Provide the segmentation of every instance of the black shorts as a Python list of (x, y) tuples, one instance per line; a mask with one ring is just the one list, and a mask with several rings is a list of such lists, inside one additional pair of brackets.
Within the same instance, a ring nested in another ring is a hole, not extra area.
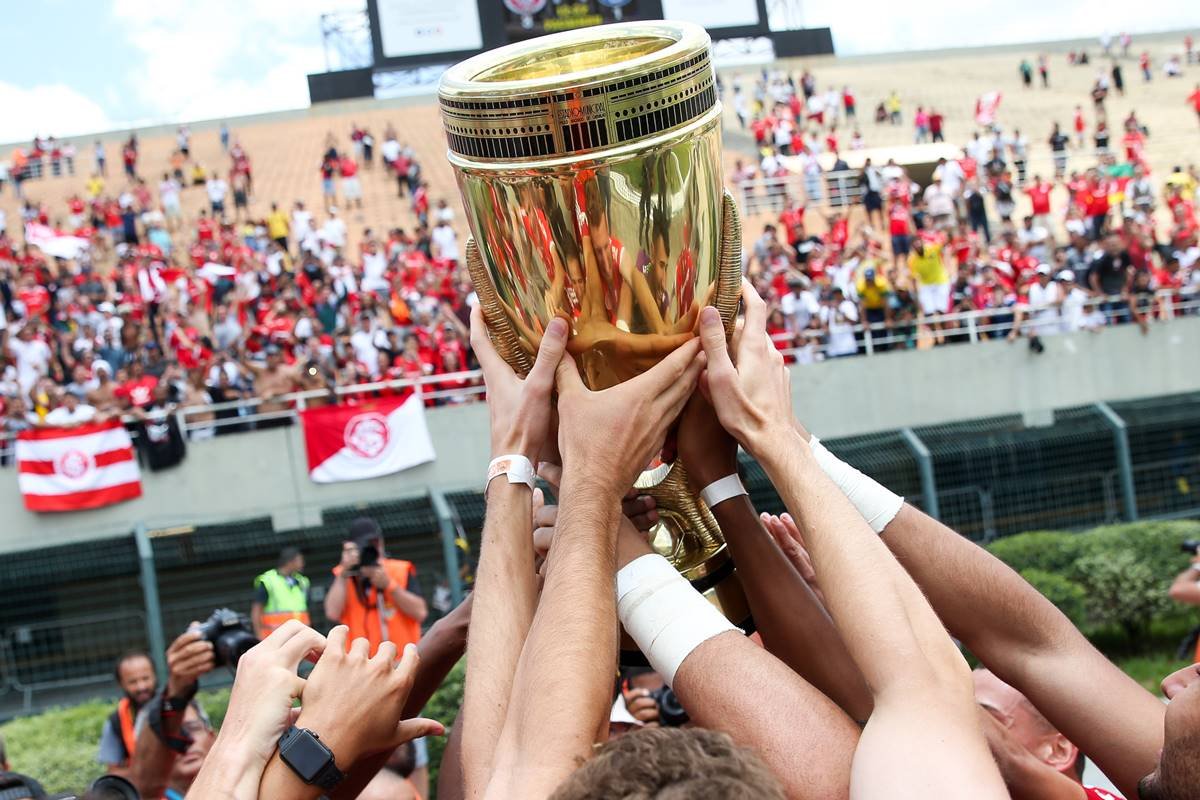
[(869, 191), (864, 196), (863, 203), (867, 211), (873, 211), (882, 210), (883, 204), (882, 197), (879, 192)]
[(907, 234), (894, 234), (891, 236), (892, 248), (893, 255), (907, 255), (910, 249), (911, 237)]
[(236, 208), (245, 208), (247, 205), (247, 194), (243, 191), (234, 191), (234, 204)]

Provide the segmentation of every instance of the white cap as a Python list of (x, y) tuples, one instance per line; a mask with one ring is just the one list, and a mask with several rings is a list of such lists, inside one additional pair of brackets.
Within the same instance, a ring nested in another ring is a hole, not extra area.
[(1057, 279), (1061, 281), (1067, 282), (1071, 282), (1075, 280), (1075, 275), (1073, 271), (1069, 269), (1064, 269), (1057, 275)]
[(1050, 266), (1044, 263), (1042, 263), (1037, 266), (1036, 271), (1038, 275), (1051, 275), (1052, 273)]

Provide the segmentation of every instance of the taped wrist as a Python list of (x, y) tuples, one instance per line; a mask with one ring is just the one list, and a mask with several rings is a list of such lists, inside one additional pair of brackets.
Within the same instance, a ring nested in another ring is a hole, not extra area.
[(824, 447), (816, 436), (810, 438), (810, 448), (820, 467), (850, 501), (876, 533), (881, 533), (896, 516), (903, 504), (904, 498), (894, 493), (853, 467), (840, 460)]
[(660, 555), (650, 553), (631, 562), (617, 572), (617, 611), (621, 623), (653, 667), (672, 687), (676, 671), (691, 652), (708, 639), (736, 628)]

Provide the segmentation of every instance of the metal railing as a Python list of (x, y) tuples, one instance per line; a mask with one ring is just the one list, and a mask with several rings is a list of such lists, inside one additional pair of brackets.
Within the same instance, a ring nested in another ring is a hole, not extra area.
[(763, 213), (778, 213), (784, 210), (789, 200), (799, 205), (826, 205), (834, 209), (843, 209), (859, 202), (865, 193), (858, 170), (822, 172), (819, 176), (807, 176), (795, 173), (772, 177), (756, 177), (739, 182), (737, 186), (741, 210), (747, 216)]
[[(1061, 333), (1061, 317), (1032, 317), (1032, 313), (1050, 311), (1023, 306), (943, 314), (931, 318), (919, 313), (911, 320), (852, 324), (845, 330), (855, 336), (855, 350), (842, 353), (829, 352), (837, 346), (825, 328), (775, 334), (774, 341), (790, 363), (803, 363), (835, 357), (874, 356), (890, 351), (915, 348), (923, 338), (934, 346), (955, 342), (972, 343), (1005, 337), (1012, 331), (1018, 307), (1027, 315), (1020, 330), (1045, 336)], [(419, 391), (425, 401), (460, 403), (483, 399), (485, 392), (482, 370), (467, 370), (451, 373), (338, 386), (330, 390), (309, 390), (268, 397), (254, 397), (206, 405), (180, 407), (172, 410), (181, 431), (195, 438), (228, 428), (249, 429), (260, 423), (293, 419), (313, 401), (351, 398), (380, 392)], [(1200, 313), (1200, 297), (1181, 295), (1169, 290), (1157, 292), (1157, 314), (1149, 321), (1166, 322), (1176, 317)], [(12, 464), (15, 434), (0, 431), (0, 467)], [(1127, 311), (1110, 308), (1102, 311), (1107, 325), (1132, 322)], [(469, 381), (469, 385), (459, 388), (429, 390), (425, 387), (453, 381)], [(1121, 295), (1092, 299), (1101, 304), (1120, 304), (1126, 301)], [(268, 411), (257, 411), (259, 405), (284, 403), (289, 407)]]

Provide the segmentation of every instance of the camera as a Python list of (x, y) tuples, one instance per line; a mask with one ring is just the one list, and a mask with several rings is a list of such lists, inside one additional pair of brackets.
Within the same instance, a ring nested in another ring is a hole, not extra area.
[(688, 722), (690, 718), (672, 689), (668, 686), (664, 685), (649, 694), (657, 702), (660, 722), (663, 726), (678, 727)]
[(359, 551), (359, 559), (357, 563), (345, 572), (347, 577), (356, 577), (360, 575), (362, 567), (371, 567), (378, 566), (380, 554), (378, 547), (373, 539), (368, 541), (362, 541), (357, 543)]
[(1182, 552), (1190, 554), (1194, 556), (1200, 553), (1200, 540), (1188, 539), (1181, 543), (1180, 548)]
[(254, 635), (248, 617), (227, 608), (221, 608), (213, 611), (210, 617), (196, 628), (202, 639), (213, 644), (216, 666), (228, 666), (235, 670), (239, 659), (260, 641)]

